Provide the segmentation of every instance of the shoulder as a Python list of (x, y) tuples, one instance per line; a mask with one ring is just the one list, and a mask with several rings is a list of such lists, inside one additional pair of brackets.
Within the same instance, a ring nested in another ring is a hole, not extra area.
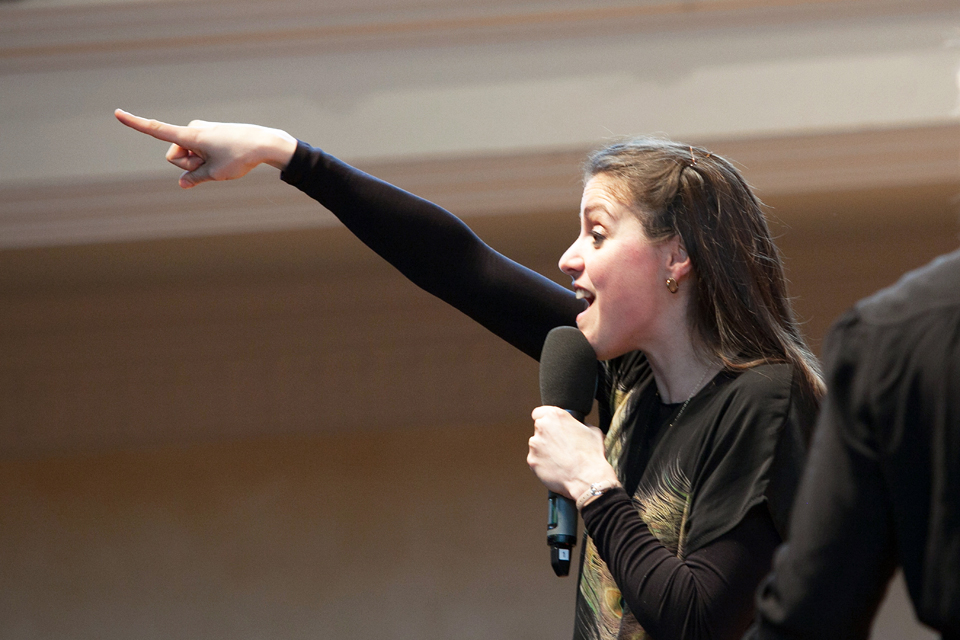
[(717, 387), (704, 397), (699, 409), (701, 436), (697, 443), (696, 512), (691, 517), (691, 546), (700, 546), (729, 530), (753, 507), (765, 501), (778, 531), (783, 533), (793, 494), (805, 457), (807, 436), (815, 419), (815, 411), (802, 402), (794, 366), (787, 364), (765, 364), (737, 372), (721, 372), (713, 382)]
[(943, 310), (949, 311), (960, 308), (960, 250), (938, 257), (926, 265), (904, 275), (894, 284), (860, 301), (844, 317), (840, 325), (850, 324), (857, 320), (872, 325), (900, 325), (914, 322)]
[(791, 364), (762, 364), (739, 372), (721, 372), (715, 381), (718, 387), (715, 401), (751, 414), (783, 413), (791, 403), (796, 401), (799, 390), (796, 378), (796, 370)]
[(856, 373), (860, 376), (867, 375), (891, 381), (888, 371), (896, 367), (907, 367), (911, 364), (927, 364), (955, 356), (944, 346), (944, 339), (953, 336), (960, 319), (960, 250), (937, 258), (925, 266), (906, 274), (896, 283), (860, 301), (833, 324), (824, 342), (824, 358), (831, 388)]
[(733, 374), (734, 378), (730, 385), (731, 392), (751, 397), (766, 398), (781, 396), (789, 396), (794, 383), (795, 369), (792, 365), (785, 363), (773, 363), (754, 366), (737, 374)]
[(794, 366), (784, 363), (758, 365), (740, 372), (723, 372), (717, 376), (718, 388), (710, 403), (717, 415), (717, 427), (729, 437), (742, 437), (779, 440), (785, 431), (791, 432), (801, 442), (806, 441), (816, 419), (817, 403), (807, 398), (803, 392), (799, 372)]

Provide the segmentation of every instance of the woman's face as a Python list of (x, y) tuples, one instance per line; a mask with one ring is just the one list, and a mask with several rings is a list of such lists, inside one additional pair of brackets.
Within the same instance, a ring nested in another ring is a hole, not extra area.
[(579, 237), (561, 257), (559, 265), (562, 271), (573, 278), (574, 291), (589, 304), (577, 317), (577, 324), (597, 353), (599, 359), (606, 360), (637, 349), (647, 350), (665, 328), (661, 312), (663, 295), (670, 295), (665, 286), (672, 242), (652, 243), (644, 233), (636, 213), (616, 194), (615, 179), (600, 173), (587, 183), (583, 193), (580, 216), (581, 226)]

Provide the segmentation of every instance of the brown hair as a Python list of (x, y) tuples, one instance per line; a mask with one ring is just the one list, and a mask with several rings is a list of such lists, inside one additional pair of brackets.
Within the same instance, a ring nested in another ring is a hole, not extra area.
[(584, 169), (585, 181), (600, 173), (616, 178), (624, 199), (638, 212), (645, 234), (653, 241), (679, 237), (692, 261), (695, 289), (691, 299), (691, 328), (700, 348), (732, 370), (743, 370), (763, 363), (790, 362), (801, 374), (802, 385), (809, 398), (819, 399), (825, 391), (819, 365), (800, 333), (787, 293), (781, 257), (773, 241), (761, 205), (741, 175), (729, 162), (704, 149), (657, 139), (641, 138), (616, 143), (590, 155)]

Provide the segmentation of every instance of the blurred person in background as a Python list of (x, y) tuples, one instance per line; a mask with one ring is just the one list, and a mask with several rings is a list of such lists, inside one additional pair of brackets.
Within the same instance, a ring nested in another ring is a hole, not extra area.
[(836, 322), (825, 341), (824, 358), (828, 393), (821, 410), (808, 462), (792, 513), (788, 541), (776, 554), (773, 570), (758, 591), (758, 619), (746, 637), (752, 640), (795, 639), (865, 639), (896, 568), (901, 567), (918, 620), (940, 632), (945, 640), (960, 640), (960, 251), (954, 251), (904, 276), (894, 285), (859, 302)]

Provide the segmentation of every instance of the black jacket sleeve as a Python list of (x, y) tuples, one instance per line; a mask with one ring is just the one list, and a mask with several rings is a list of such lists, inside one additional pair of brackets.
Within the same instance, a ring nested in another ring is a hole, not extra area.
[(314, 198), (341, 220), (350, 231), (419, 287), (447, 302), (525, 353), (538, 359), (547, 331), (559, 325), (574, 325), (576, 316), (584, 307), (571, 291), (501, 255), (483, 242), (458, 218), (440, 207), (369, 175), (301, 142), (289, 164), (281, 174), (282, 179)]
[(664, 547), (648, 529), (627, 493), (620, 488), (606, 493), (584, 507), (582, 513), (585, 526), (620, 590), (627, 606), (650, 637), (660, 640), (682, 640), (739, 638), (753, 618), (755, 588), (769, 569), (772, 555), (780, 540), (766, 505), (762, 504), (752, 508), (734, 528), (685, 557), (679, 558)]

